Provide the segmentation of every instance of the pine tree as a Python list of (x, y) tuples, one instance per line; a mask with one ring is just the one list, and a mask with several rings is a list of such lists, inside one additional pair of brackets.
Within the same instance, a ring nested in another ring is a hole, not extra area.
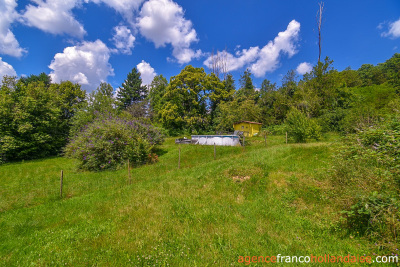
[(139, 73), (136, 68), (133, 68), (131, 72), (127, 76), (127, 78), (119, 89), (117, 96), (118, 101), (120, 109), (126, 109), (133, 104), (143, 101), (147, 96), (147, 87), (142, 85), (142, 80)]

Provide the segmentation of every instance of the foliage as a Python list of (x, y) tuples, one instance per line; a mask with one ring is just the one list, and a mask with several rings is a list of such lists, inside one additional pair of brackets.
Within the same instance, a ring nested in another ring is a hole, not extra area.
[[(385, 84), (352, 88), (351, 97), (349, 99), (351, 102), (351, 107), (346, 110), (342, 115), (341, 121), (339, 121), (337, 130), (347, 133), (354, 133), (362, 129), (379, 123), (382, 119), (394, 113), (396, 108), (396, 99), (398, 99), (395, 89), (386, 83)], [(335, 112), (337, 112), (338, 108)]]
[(51, 78), (50, 76), (45, 74), (46, 73), (42, 73), (38, 75), (31, 75), (27, 77), (21, 77), (20, 80), (24, 85), (28, 85), (29, 83), (36, 82), (43, 82), (45, 87), (47, 88), (50, 86), (51, 82)]
[(276, 88), (276, 83), (273, 83), (267, 79), (264, 79), (261, 85), (261, 86), (260, 90), (261, 94), (266, 94), (271, 92), (276, 91), (277, 87)]
[(305, 114), (298, 110), (294, 108), (288, 114), (285, 122), (286, 124), (288, 136), (293, 139), (296, 143), (305, 142), (309, 139), (313, 138), (317, 140), (321, 139), (321, 128), (315, 121), (308, 118)]
[(127, 76), (127, 78), (119, 89), (117, 95), (118, 105), (121, 110), (126, 109), (131, 105), (135, 103), (143, 101), (147, 96), (147, 87), (142, 85), (142, 81), (140, 73), (136, 68), (133, 68), (131, 72)]
[(397, 92), (400, 93), (400, 53), (396, 53), (391, 57), (393, 58), (388, 59), (385, 63), (381, 65), (383, 71), (385, 74), (387, 82), (397, 89)]
[(164, 128), (174, 132), (186, 131), (190, 133), (196, 133), (207, 130), (209, 123), (209, 117), (207, 112), (208, 108), (208, 95), (211, 89), (209, 79), (212, 79), (205, 72), (203, 68), (195, 68), (189, 65), (188, 65), (176, 76), (172, 77), (164, 95), (164, 103), (159, 113), (160, 119)]
[(287, 126), (284, 124), (280, 124), (282, 125), (273, 125), (269, 126), (266, 128), (266, 132), (271, 134), (274, 135), (285, 135), (286, 130)]
[(346, 217), (347, 224), (351, 231), (356, 232), (362, 235), (366, 235), (376, 240), (384, 240), (389, 242), (397, 239), (396, 232), (400, 225), (399, 218), (400, 220), (400, 201), (393, 197), (383, 194), (379, 194), (376, 190), (373, 193), (367, 196), (363, 196), (353, 205), (349, 209), (342, 212)]
[(139, 103), (135, 103), (128, 107), (123, 113), (128, 113), (130, 117), (134, 118), (145, 123), (151, 124), (151, 120), (153, 119), (154, 115), (152, 111), (149, 107), (149, 103), (147, 101), (143, 101)]
[(333, 168), (333, 181), (341, 193), (341, 200), (346, 202), (344, 213), (347, 225), (351, 231), (358, 232), (374, 240), (383, 240), (386, 242), (398, 242), (395, 230), (399, 228), (400, 212), (400, 202), (397, 197), (400, 191), (400, 125), (398, 116), (395, 116), (373, 126), (364, 128), (355, 134), (347, 136), (336, 153)]
[(233, 98), (235, 91), (234, 87), (232, 85), (233, 79), (231, 75), (228, 75), (226, 80), (222, 83), (220, 80), (214, 73), (209, 74), (206, 79), (207, 84), (206, 87), (209, 88), (208, 96), (210, 103), (209, 109), (211, 117), (210, 120), (213, 120), (216, 114), (216, 110), (220, 103), (229, 101), (233, 100)]
[(116, 100), (113, 96), (114, 91), (111, 85), (107, 83), (101, 83), (98, 88), (94, 91), (88, 94), (87, 100), (82, 103), (80, 109), (76, 113), (72, 120), (72, 124), (70, 134), (72, 136), (76, 135), (84, 126), (94, 121), (98, 117), (104, 114), (116, 114), (117, 112), (115, 108), (117, 104)]
[(131, 120), (127, 120), (112, 116), (106, 116), (97, 118), (91, 123), (86, 126), (81, 132), (74, 136), (65, 149), (65, 153), (67, 157), (76, 158), (79, 162), (79, 168), (86, 170), (101, 170), (118, 167), (124, 163), (128, 159), (133, 163), (142, 163), (148, 160), (149, 155), (154, 147), (163, 142), (163, 137), (157, 129), (152, 126), (143, 124), (137, 121)]
[(243, 96), (247, 98), (250, 97), (254, 97), (255, 93), (255, 88), (253, 84), (252, 77), (251, 79), (252, 74), (250, 70), (248, 69), (244, 71), (243, 75), (241, 75), (240, 80), (240, 88), (237, 93), (238, 93), (239, 96)]
[(5, 161), (25, 159), (38, 158), (58, 154), (67, 141), (70, 124), (70, 120), (76, 110), (80, 105), (84, 94), (79, 85), (75, 85), (69, 82), (63, 82), (60, 84), (53, 84), (47, 87), (45, 83), (41, 81), (24, 82), (15, 80), (6, 79), (4, 81), (0, 91), (0, 155), (1, 161)]
[(150, 107), (150, 108), (154, 114), (156, 114), (157, 118), (155, 119), (159, 120), (158, 114), (162, 107), (164, 103), (164, 97), (168, 83), (167, 79), (163, 76), (162, 75), (159, 75), (155, 76), (150, 86), (150, 88), (148, 96)]
[(292, 97), (294, 94), (297, 88), (297, 77), (298, 77), (295, 70), (289, 70), (286, 75), (282, 78), (282, 85), (281, 89), (284, 94), (288, 97)]
[(261, 110), (260, 108), (253, 99), (247, 99), (243, 100), (236, 97), (233, 101), (227, 102), (222, 102), (219, 106), (217, 111), (217, 115), (215, 119), (216, 127), (217, 131), (224, 131), (233, 132), (233, 123), (244, 120), (249, 121), (253, 121), (258, 122), (262, 119), (261, 114)]

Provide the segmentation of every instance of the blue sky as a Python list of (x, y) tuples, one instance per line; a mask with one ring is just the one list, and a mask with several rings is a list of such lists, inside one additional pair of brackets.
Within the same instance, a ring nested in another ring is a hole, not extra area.
[[(265, 77), (278, 84), (289, 69), (296, 69), (300, 76), (317, 62), (318, 55), (316, 15), (319, 1), (307, 0), (247, 0), (203, 0), (199, 1), (165, 0), (0, 0), (0, 75), (29, 75), (44, 72), (52, 76), (53, 81), (69, 80), (80, 83), (87, 91), (94, 90), (102, 80), (108, 82), (115, 88), (119, 87), (133, 67), (137, 67), (142, 74), (143, 81), (148, 84), (155, 74), (163, 74), (167, 79), (178, 74), (185, 65), (203, 67), (209, 72), (208, 65), (211, 52), (220, 51), (226, 59), (228, 69), (238, 82), (241, 74), (248, 68), (253, 73), (254, 83), (258, 88)], [(334, 60), (334, 67), (340, 71), (349, 66), (354, 70), (366, 63), (375, 64), (383, 62), (400, 51), (400, 0), (365, 0), (361, 1), (327, 0), (324, 3), (322, 57), (328, 56)]]

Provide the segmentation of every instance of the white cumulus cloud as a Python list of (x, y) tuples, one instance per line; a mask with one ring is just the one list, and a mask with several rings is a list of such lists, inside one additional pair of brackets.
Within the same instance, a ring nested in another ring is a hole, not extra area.
[(190, 48), (191, 44), (198, 41), (197, 34), (193, 26), (191, 21), (184, 18), (184, 12), (181, 6), (170, 0), (150, 0), (144, 3), (139, 16), (137, 19), (137, 26), (141, 34), (146, 38), (155, 44), (156, 48), (166, 46), (167, 44), (171, 44), (173, 48), (173, 55), (181, 65), (182, 64), (190, 62), (193, 58), (198, 58), (201, 54), (201, 50), (195, 51)]
[[(398, 38), (400, 37), (400, 19), (396, 21), (395, 22), (389, 23), (388, 27), (388, 31), (384, 32), (381, 34), (383, 37)], [(379, 28), (383, 28), (383, 25), (381, 24), (377, 27)]]
[(114, 71), (109, 62), (110, 54), (109, 48), (100, 40), (96, 40), (95, 42), (84, 42), (79, 45), (65, 48), (63, 53), (57, 53), (49, 66), (50, 69), (52, 70), (50, 74), (53, 82), (59, 82), (64, 80), (68, 80), (72, 82), (81, 84), (83, 89), (90, 91), (94, 90), (100, 83), (106, 81), (107, 77), (114, 75)]
[(117, 51), (123, 54), (130, 55), (132, 54), (132, 50), (134, 46), (134, 43), (136, 39), (132, 34), (131, 30), (128, 27), (124, 26), (118, 26), (114, 28), (114, 32), (113, 41)]
[(16, 57), (20, 57), (27, 51), (20, 47), (19, 43), (10, 28), (12, 23), (18, 18), (18, 14), (15, 10), (17, 5), (16, 0), (2, 0), (0, 3), (0, 54), (3, 54)]
[[(256, 47), (251, 47), (248, 49), (243, 49), (238, 51), (233, 55), (225, 51), (221, 52), (227, 64), (227, 71), (232, 71), (247, 66), (256, 77), (263, 77), (267, 72), (271, 72), (278, 68), (280, 61), (280, 55), (285, 54), (291, 57), (297, 53), (296, 46), (300, 30), (300, 23), (294, 20), (292, 20), (285, 31), (279, 32), (277, 37), (262, 48)], [(212, 61), (212, 55), (203, 63), (208, 67)]]
[(2, 61), (2, 59), (0, 56), (0, 83), (4, 75), (11, 76), (15, 76), (17, 75), (16, 72), (12, 66), (6, 62)]
[(300, 63), (296, 69), (297, 73), (301, 75), (303, 75), (312, 71), (313, 66), (309, 63), (305, 62), (301, 63)]
[(103, 3), (107, 5), (115, 10), (124, 16), (130, 23), (134, 24), (134, 20), (133, 20), (135, 12), (139, 9), (140, 5), (146, 0), (84, 0), (86, 3), (91, 2), (98, 4)]
[(140, 72), (142, 81), (142, 85), (150, 85), (156, 75), (157, 75), (153, 67), (151, 67), (151, 65), (143, 60), (142, 61), (142, 62), (137, 65), (137, 70)]
[(82, 38), (86, 33), (83, 26), (75, 19), (72, 13), (72, 9), (81, 4), (79, 0), (48, 0), (46, 1), (38, 0), (33, 1), (36, 5), (29, 4), (26, 8), (23, 18), (27, 25), (41, 29), (43, 31), (55, 34), (67, 34), (75, 37)]
[(268, 72), (272, 72), (278, 67), (279, 63), (279, 58), (281, 54), (286, 54), (290, 57), (297, 53), (296, 48), (296, 42), (298, 38), (300, 30), (300, 23), (292, 19), (287, 28), (284, 32), (279, 32), (278, 36), (261, 49), (259, 59), (249, 68), (256, 77), (260, 77), (264, 76)]

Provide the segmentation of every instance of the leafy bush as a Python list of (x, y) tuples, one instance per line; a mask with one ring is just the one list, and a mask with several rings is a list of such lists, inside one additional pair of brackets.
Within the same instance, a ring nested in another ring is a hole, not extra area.
[(375, 239), (383, 239), (392, 240), (396, 239), (396, 229), (400, 229), (400, 202), (395, 198), (379, 193), (375, 191), (370, 195), (362, 197), (348, 210), (341, 212), (347, 216), (348, 227), (361, 234), (371, 235)]
[(69, 142), (65, 150), (66, 156), (79, 159), (79, 169), (92, 170), (100, 170), (118, 167), (128, 159), (133, 163), (142, 163), (150, 160), (154, 162), (155, 155), (151, 153), (153, 148), (157, 145), (163, 143), (163, 137), (159, 131), (154, 127), (150, 125), (146, 125), (134, 120), (123, 119), (109, 115), (108, 117), (99, 117), (89, 124)]
[(373, 127), (368, 127), (355, 134), (349, 135), (342, 141), (344, 141), (335, 154), (332, 179), (334, 187), (339, 194), (340, 204), (345, 207), (343, 213), (345, 217), (346, 224), (350, 231), (354, 231), (367, 236), (372, 239), (379, 240), (388, 244), (399, 241), (396, 232), (400, 225), (400, 202), (398, 198), (400, 186), (400, 127), (399, 118), (393, 117)]
[(349, 113), (348, 109), (338, 108), (334, 110), (324, 110), (321, 115), (318, 119), (318, 121), (321, 126), (323, 131), (326, 132), (332, 131), (343, 132), (344, 130), (344, 125), (343, 121)]
[(307, 139), (312, 138), (317, 140), (321, 138), (321, 127), (313, 120), (309, 118), (303, 113), (297, 109), (293, 109), (287, 114), (286, 123), (286, 129), (290, 138), (293, 138), (295, 142), (306, 142)]
[(273, 135), (284, 135), (286, 131), (286, 125), (282, 124), (280, 125), (273, 125), (266, 127), (266, 131)]

